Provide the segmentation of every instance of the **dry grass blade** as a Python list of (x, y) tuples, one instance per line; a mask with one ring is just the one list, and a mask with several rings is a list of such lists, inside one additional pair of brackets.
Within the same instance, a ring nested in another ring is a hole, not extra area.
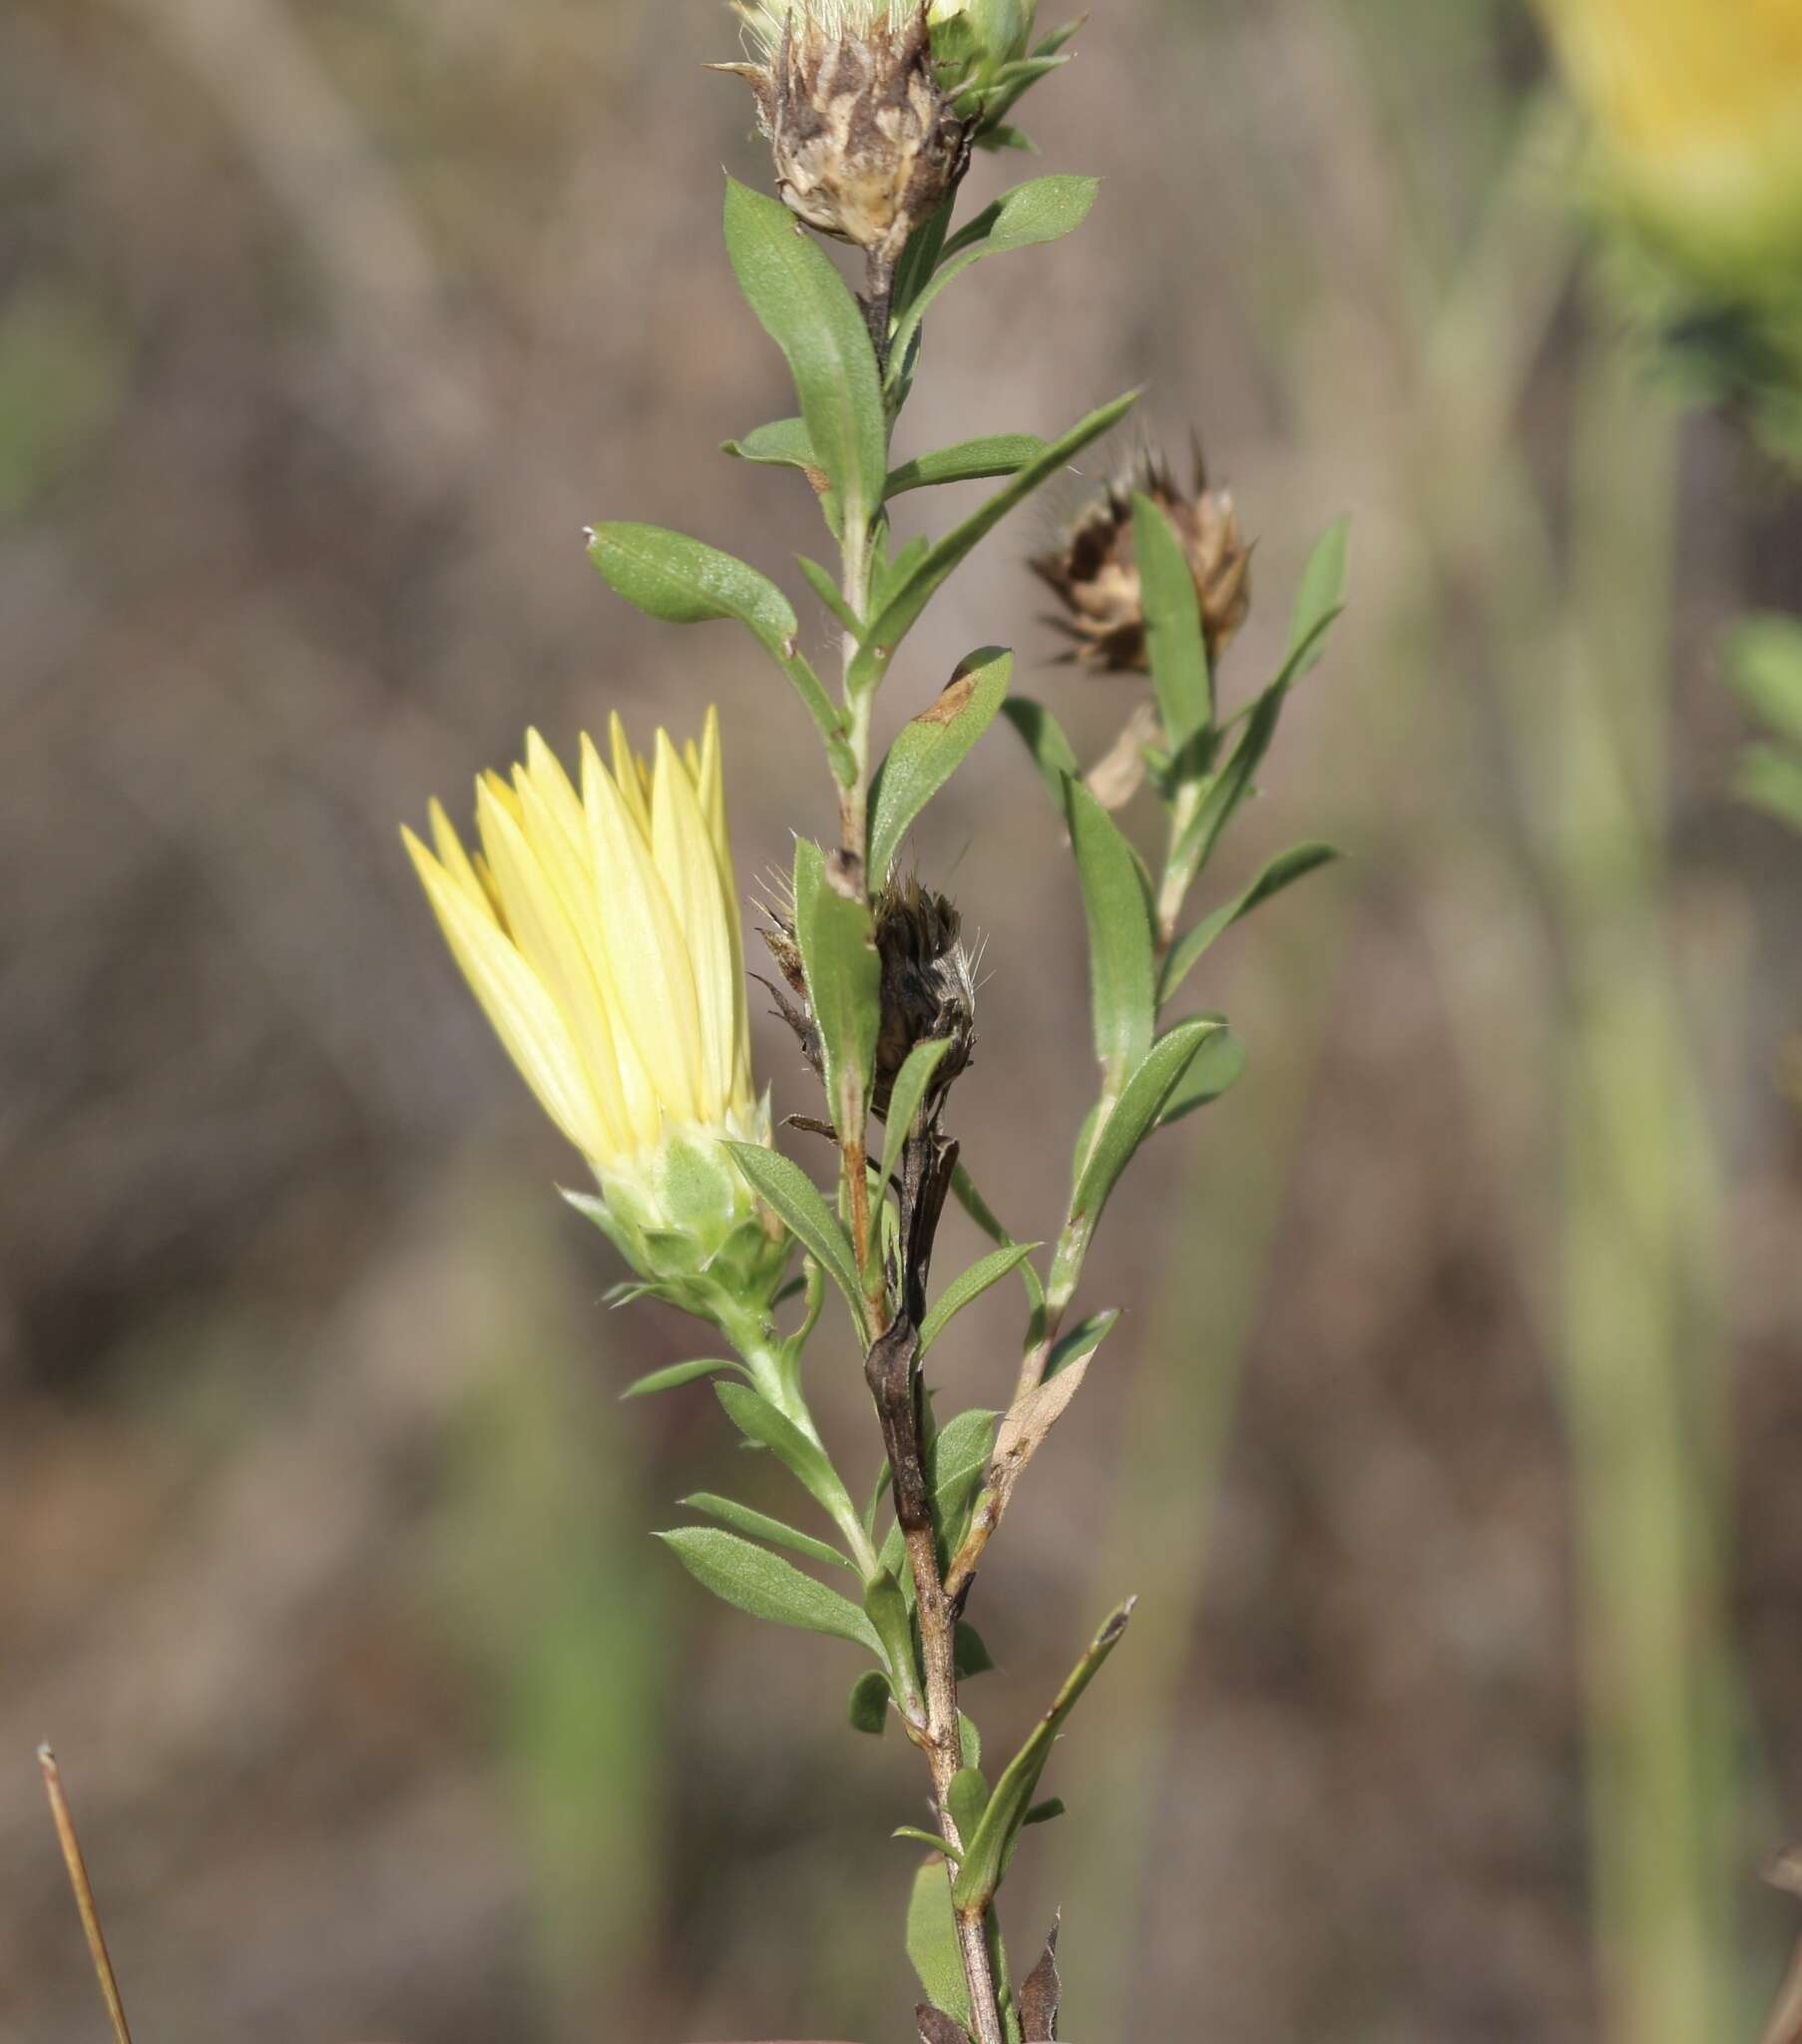
[(131, 2044), (130, 2033), (58, 1765), (50, 1746), (44, 1745), (37, 1751), (61, 1847), (108, 2012), (116, 2044)]

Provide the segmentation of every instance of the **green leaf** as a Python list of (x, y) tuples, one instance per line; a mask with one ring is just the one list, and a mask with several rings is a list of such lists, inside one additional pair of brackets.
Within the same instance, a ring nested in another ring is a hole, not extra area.
[(1320, 544), (1306, 580), (1315, 587), (1311, 598), (1306, 584), (1297, 605), (1295, 638), (1282, 670), (1256, 700), (1229, 761), (1215, 776), (1190, 825), (1171, 854), (1170, 867), (1181, 875), (1185, 888), (1204, 867), (1234, 814), (1252, 790), (1253, 778), (1273, 741), (1290, 690), (1317, 662), (1340, 608), (1319, 605), (1343, 581), (1345, 532), (1343, 523)]
[(1086, 446), (1110, 430), (1136, 403), (1139, 393), (1134, 390), (1094, 413), (1049, 447), (974, 514), (931, 547), (884, 601), (851, 672), (850, 687), (858, 695), (878, 683), (898, 648), (931, 599), (986, 535)]
[(975, 1628), (966, 1622), (958, 1622), (954, 1637), (955, 1671), (960, 1681), (969, 1680), (993, 1670), (995, 1663), (984, 1641)]
[(823, 1447), (808, 1436), (759, 1391), (746, 1384), (722, 1383), (715, 1386), (720, 1403), (733, 1423), (750, 1440), (769, 1450), (837, 1523), (853, 1521), (855, 1512), (844, 1486)]
[(726, 1602), (756, 1617), (848, 1640), (881, 1659), (881, 1644), (861, 1609), (775, 1555), (731, 1533), (707, 1528), (691, 1528), (659, 1534), (698, 1582)]
[(1271, 861), (1243, 893), (1208, 916), (1174, 945), (1164, 961), (1157, 998), (1160, 1007), (1173, 997), (1203, 955), (1225, 931), (1297, 881), (1341, 856), (1334, 847), (1318, 841), (1301, 844)]
[(1097, 1057), (1108, 1071), (1119, 1075), (1139, 1064), (1150, 1044), (1155, 1014), (1154, 936), (1151, 913), (1138, 861), (1111, 815), (1085, 784), (1067, 777), (1064, 783), (1066, 814), (1081, 879), (1090, 939), (1094, 1030)]
[(680, 1387), (720, 1372), (745, 1373), (742, 1363), (727, 1359), (700, 1359), (677, 1364), (646, 1374), (627, 1387), (620, 1395), (623, 1400), (646, 1396)]
[(933, 1304), (919, 1330), (922, 1355), (929, 1350), (956, 1314), (996, 1283), (1016, 1270), (1022, 1261), (1043, 1245), (1037, 1244), (1015, 1244), (994, 1252), (966, 1271), (950, 1284)]
[(1314, 668), (1323, 654), (1327, 633), (1344, 608), (1347, 589), (1350, 521), (1343, 518), (1328, 529), (1314, 549), (1301, 580), (1293, 613), (1289, 654), (1282, 685), (1289, 686)]
[(870, 795), (869, 871), (878, 884), (886, 876), (907, 832), (993, 723), (1005, 699), (1014, 664), (1011, 652), (986, 648), (966, 658), (933, 706), (911, 721), (896, 738), (875, 778)]
[(704, 1491), (679, 1500), (685, 1508), (703, 1513), (751, 1539), (769, 1542), (817, 1561), (827, 1562), (857, 1574), (854, 1564), (836, 1549), (796, 1528), (738, 1502)]
[(1031, 698), (1015, 696), (1004, 703), (1003, 712), (1024, 741), (1054, 800), (1062, 810), (1065, 802), (1065, 780), (1082, 780), (1084, 771), (1072, 745), (1053, 714)]
[(1085, 15), (1048, 34), (1033, 53), (1036, 58), (1043, 58), (1058, 54), (1081, 32), (1089, 17)]
[[(1015, 1248), (1017, 1243), (988, 1206), (967, 1170), (960, 1164), (954, 1168), (952, 1187), (954, 1195), (976, 1226), (993, 1241), (1003, 1248)], [(1044, 1287), (1035, 1268), (1029, 1260), (1019, 1266), (1032, 1309), (1037, 1312), (1043, 1309), (1045, 1301)]]
[(727, 440), (721, 444), (721, 452), (750, 463), (794, 468), (817, 476), (820, 489), (830, 487), (830, 481), (814, 453), (804, 419), (792, 418), (772, 422), (756, 429), (739, 440)]
[(733, 1142), (726, 1145), (750, 1185), (839, 1287), (850, 1303), (860, 1334), (865, 1331), (864, 1310), (851, 1245), (846, 1233), (812, 1181), (791, 1160), (761, 1145)]
[(1134, 544), (1139, 571), (1153, 689), (1168, 745), (1177, 755), (1212, 722), (1212, 686), (1198, 594), (1187, 553), (1168, 517), (1152, 498), (1138, 492), (1133, 499)]
[(990, 1461), (997, 1413), (974, 1408), (956, 1416), (938, 1433), (927, 1456), (927, 1473), (932, 1492), (934, 1521), (941, 1535), (953, 1541), (972, 1503)]
[(816, 597), (845, 631), (855, 637), (861, 637), (862, 624), (850, 607), (829, 571), (820, 564), (804, 556), (797, 556), (797, 564)]
[(761, 323), (785, 355), (794, 379), (809, 442), (840, 500), (845, 533), (861, 537), (879, 505), (887, 471), (887, 422), (874, 350), (861, 310), (830, 259), (781, 203), (728, 179), (725, 206), (725, 234), (728, 252), (742, 292)]
[(791, 605), (776, 585), (743, 562), (691, 538), (652, 525), (613, 521), (592, 529), (590, 559), (613, 589), (645, 613), (664, 622), (690, 624), (731, 619), (748, 627), (786, 676), (824, 740), (840, 783), (855, 772), (840, 717), (797, 645), (798, 621)]
[(1114, 1308), (1090, 1316), (1058, 1341), (1051, 1351), (1043, 1381), (1050, 1382), (1064, 1372), (1077, 1366), (1087, 1364), (1122, 1317), (1122, 1309)]
[(1095, 1142), (1086, 1163), (1072, 1205), (1072, 1220), (1085, 1223), (1091, 1233), (1120, 1179), (1208, 1037), (1222, 1031), (1223, 1025), (1211, 1019), (1196, 1019), (1179, 1024), (1160, 1039), (1133, 1071)]
[(1728, 643), (1725, 662), (1728, 681), (1751, 714), (1772, 733), (1802, 746), (1802, 622), (1771, 614), (1747, 619), (1735, 629)]
[(1032, 1805), (1022, 1820), (1022, 1827), (1048, 1822), (1066, 1813), (1068, 1807), (1062, 1797), (1051, 1797)]
[(1168, 1127), (1224, 1096), (1238, 1083), (1246, 1067), (1248, 1054), (1244, 1042), (1229, 1028), (1222, 1026), (1205, 1038), (1183, 1077), (1169, 1097), (1159, 1115), (1157, 1126)]
[(982, 1749), (981, 1735), (973, 1720), (960, 1710), (959, 1715), (960, 1751), (963, 1767), (980, 1767)]
[(903, 1825), (895, 1828), (890, 1835), (895, 1838), (923, 1845), (950, 1861), (955, 1862), (961, 1858), (961, 1852), (948, 1844), (945, 1840), (918, 1826)]
[(976, 1832), (991, 1798), (990, 1788), (979, 1768), (965, 1767), (956, 1774), (947, 1788), (947, 1802), (960, 1838), (969, 1838)]
[(984, 257), (1056, 242), (1082, 226), (1092, 211), (1100, 189), (1099, 179), (1070, 175), (1038, 178), (1005, 194), (946, 245), (938, 269), (916, 294), (897, 323), (891, 345), (891, 363), (900, 361), (931, 304), (957, 277)]
[(796, 929), (806, 974), (810, 1003), (823, 1049), (827, 1098), (841, 1137), (861, 1133), (865, 1123), (881, 1019), (881, 960), (876, 948), (872, 913), (866, 900), (841, 895), (828, 881), (823, 852), (809, 839), (796, 841), (793, 887)]
[(998, 435), (974, 438), (915, 458), (892, 471), (886, 482), (887, 499), (921, 488), (1013, 475), (1044, 454), (1046, 442), (1038, 435)]
[(880, 545), (876, 550), (872, 566), (870, 607), (872, 615), (879, 615), (891, 596), (908, 582), (930, 552), (932, 543), (929, 535), (921, 534), (907, 541), (889, 557)]
[(926, 1994), (933, 2005), (966, 2024), (972, 2019), (949, 1884), (943, 1861), (935, 1857), (924, 1862), (916, 1874), (910, 1897), (906, 1928), (906, 1950)]
[[(957, 1545), (991, 1459), (998, 1413), (974, 1408), (956, 1416), (932, 1438), (924, 1459), (934, 1522), (942, 1547), (949, 1549)], [(891, 1526), (880, 1559), (891, 1571), (903, 1568), (905, 1550), (899, 1524)]]
[(891, 1699), (888, 1678), (879, 1670), (872, 1670), (859, 1677), (849, 1695), (847, 1711), (848, 1721), (852, 1729), (870, 1736), (881, 1737), (885, 1731)]
[(974, 1836), (965, 1836), (965, 1855), (953, 1887), (958, 1908), (986, 1907), (998, 1887), (1007, 1853), (1031, 1805), (1058, 1734), (1074, 1707), (1124, 1635), (1133, 1607), (1130, 1602), (1113, 1614), (1034, 1733), (1000, 1779)]
[(593, 528), (589, 551), (595, 566), (614, 589), (646, 614), (665, 622), (686, 625), (733, 618), (747, 626), (764, 646), (780, 656), (799, 628), (794, 611), (781, 591), (764, 576), (736, 558), (679, 533), (643, 523), (611, 521)]
[(901, 1170), (903, 1148), (931, 1085), (935, 1073), (952, 1046), (948, 1039), (926, 1039), (913, 1047), (892, 1088), (886, 1119), (887, 1138), (883, 1158), (885, 1177)]

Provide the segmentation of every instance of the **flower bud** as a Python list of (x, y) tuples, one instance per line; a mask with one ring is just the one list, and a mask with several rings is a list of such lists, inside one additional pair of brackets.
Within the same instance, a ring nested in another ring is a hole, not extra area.
[(760, 129), (771, 144), (779, 196), (801, 220), (818, 232), (861, 248), (878, 263), (893, 264), (915, 229), (931, 217), (961, 179), (968, 166), (972, 134), (939, 82), (925, 2), (893, 12), (886, 0), (737, 0), (763, 61), (712, 67), (744, 77), (754, 92)]
[(935, 57), (943, 75), (963, 83), (986, 83), (1001, 66), (1024, 58), (1030, 49), (1038, 0), (932, 0), (929, 16)]
[(1058, 549), (1033, 558), (1030, 565), (1064, 605), (1067, 615), (1050, 621), (1076, 643), (1075, 659), (1097, 673), (1145, 673), (1148, 666), (1145, 622), (1133, 530), (1133, 497), (1139, 492), (1149, 497), (1171, 521), (1189, 562), (1210, 662), (1216, 663), (1250, 614), (1250, 547), (1244, 540), (1230, 495), (1209, 490), (1204, 464), (1197, 448), (1192, 488), (1183, 494), (1167, 461), (1149, 453), (1081, 514)]

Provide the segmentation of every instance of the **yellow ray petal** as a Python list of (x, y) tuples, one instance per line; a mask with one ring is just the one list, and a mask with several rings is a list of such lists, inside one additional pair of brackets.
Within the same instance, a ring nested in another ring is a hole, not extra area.
[(610, 716), (610, 747), (615, 784), (629, 813), (649, 844), (651, 833), (651, 822), (647, 791), (638, 761), (632, 752), (624, 722), (617, 711)]
[(655, 861), (677, 914), (693, 972), (701, 1033), (702, 1119), (717, 1121), (733, 1093), (735, 1076), (737, 987), (726, 899), (711, 838), (687, 771), (666, 733), (659, 732), (651, 802)]
[[(513, 941), (536, 977), (554, 1001), (579, 1058), (594, 1105), (594, 1117), (608, 1132), (609, 1154), (630, 1148), (619, 1093), (612, 1027), (594, 967), (573, 921), (570, 902), (559, 885), (554, 865), (540, 858), (528, 835), (524, 819), (517, 820), (485, 786), (479, 820)], [(556, 825), (540, 811), (546, 833), (555, 836)]]
[(599, 1122), (576, 1048), (553, 1000), (514, 945), (411, 831), (402, 831), (404, 841), (455, 959), (500, 1039), (543, 1108), (571, 1142), (588, 1157), (598, 1159), (608, 1155), (608, 1134)]
[(648, 835), (637, 826), (623, 794), (591, 746), (585, 744), (583, 763), (584, 799), (604, 903), (602, 929), (610, 992), (666, 1109), (677, 1120), (696, 1121), (702, 1091), (700, 1022), (693, 974), (677, 917), (652, 855)]
[(493, 904), (441, 802), (435, 799), (430, 804), (429, 817), (437, 857), (448, 879), (461, 888), (476, 906), (491, 913)]

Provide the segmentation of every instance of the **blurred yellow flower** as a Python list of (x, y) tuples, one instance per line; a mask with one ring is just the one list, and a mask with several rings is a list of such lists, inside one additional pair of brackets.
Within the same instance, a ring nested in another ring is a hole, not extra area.
[(709, 712), (701, 742), (680, 750), (660, 730), (651, 764), (632, 755), (619, 717), (611, 721), (612, 771), (589, 739), (581, 741), (581, 793), (536, 731), (510, 780), (490, 771), (476, 785), (480, 852), (471, 859), (438, 802), (430, 810), (435, 852), (408, 830), (402, 834), (451, 950), (504, 1045), (546, 1111), (607, 1185), (641, 1179), (671, 1144), (691, 1133), (757, 1140), (759, 1117), (751, 1086), (740, 928), (724, 799), (717, 715)]
[(1745, 286), (1749, 268), (1794, 257), (1802, 248), (1802, 0), (1541, 0), (1565, 70), (1596, 125), (1610, 178), (1650, 228), (1679, 241), (1697, 267)]

